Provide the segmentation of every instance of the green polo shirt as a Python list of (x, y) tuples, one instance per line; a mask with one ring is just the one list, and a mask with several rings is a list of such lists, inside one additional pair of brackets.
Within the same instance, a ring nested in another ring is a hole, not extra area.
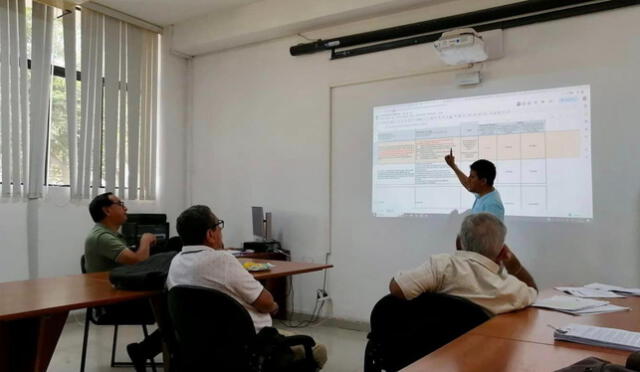
[(85, 265), (87, 273), (105, 271), (111, 271), (112, 269), (122, 265), (116, 262), (117, 258), (123, 250), (128, 248), (125, 240), (122, 234), (113, 231), (98, 222), (90, 232), (85, 241)]

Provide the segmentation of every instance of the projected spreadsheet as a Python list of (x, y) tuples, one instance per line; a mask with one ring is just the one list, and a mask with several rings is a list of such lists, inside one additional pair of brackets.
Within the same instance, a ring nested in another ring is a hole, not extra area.
[(496, 187), (501, 195), (507, 215), (518, 216), (580, 218), (592, 218), (590, 126), (590, 86), (562, 88), (432, 101), (377, 107), (373, 109), (374, 133), (373, 141), (372, 212), (377, 216), (394, 216), (446, 213), (470, 209), (475, 197), (461, 186), (455, 174), (444, 162), (444, 157), (452, 150), (459, 168), (468, 175), (470, 163), (481, 158), (493, 161), (497, 168)]

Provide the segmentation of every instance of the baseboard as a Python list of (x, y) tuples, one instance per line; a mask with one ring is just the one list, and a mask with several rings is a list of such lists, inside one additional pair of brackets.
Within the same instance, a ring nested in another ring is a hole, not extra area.
[[(370, 326), (369, 322), (330, 317), (320, 317), (317, 323), (325, 326), (358, 331), (363, 332), (370, 332)], [(305, 321), (309, 319), (312, 314), (300, 313), (289, 313), (289, 320), (296, 321)]]

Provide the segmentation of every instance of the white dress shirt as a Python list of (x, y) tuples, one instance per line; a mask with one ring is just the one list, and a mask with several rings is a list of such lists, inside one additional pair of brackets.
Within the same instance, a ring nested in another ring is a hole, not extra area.
[(271, 314), (258, 312), (251, 304), (256, 300), (263, 290), (263, 286), (242, 266), (238, 259), (228, 252), (214, 249), (206, 246), (185, 246), (179, 254), (175, 256), (171, 263), (166, 285), (170, 289), (177, 285), (189, 285), (210, 288), (220, 291), (232, 297), (248, 310), (257, 333), (265, 326), (272, 326)]
[(488, 258), (478, 253), (467, 251), (458, 251), (454, 254), (440, 254), (431, 256), (425, 263), (415, 269), (399, 272), (394, 278), (406, 298), (412, 299), (425, 292), (438, 292), (465, 298), (482, 307), (493, 314), (499, 314), (523, 308), (533, 303), (537, 296), (537, 291), (507, 272), (507, 270)]

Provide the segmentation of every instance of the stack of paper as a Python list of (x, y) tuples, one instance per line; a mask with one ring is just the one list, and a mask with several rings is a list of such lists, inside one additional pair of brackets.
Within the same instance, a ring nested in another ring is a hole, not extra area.
[(616, 286), (599, 283), (592, 283), (585, 286), (585, 288), (593, 289), (598, 290), (614, 292), (626, 295), (640, 296), (640, 288), (627, 288)]
[(573, 296), (581, 297), (586, 298), (621, 298), (626, 297), (607, 290), (597, 289), (586, 287), (555, 287), (555, 289), (564, 292)]
[(570, 324), (567, 326), (559, 329), (554, 332), (554, 339), (559, 340), (573, 342), (596, 346), (632, 351), (640, 351), (640, 333), (617, 329), (575, 324)]
[(537, 301), (531, 306), (549, 309), (567, 313), (574, 315), (583, 315), (587, 314), (591, 315), (596, 314), (612, 312), (629, 310), (630, 308), (611, 304), (607, 301), (601, 301), (569, 296), (555, 296)]

